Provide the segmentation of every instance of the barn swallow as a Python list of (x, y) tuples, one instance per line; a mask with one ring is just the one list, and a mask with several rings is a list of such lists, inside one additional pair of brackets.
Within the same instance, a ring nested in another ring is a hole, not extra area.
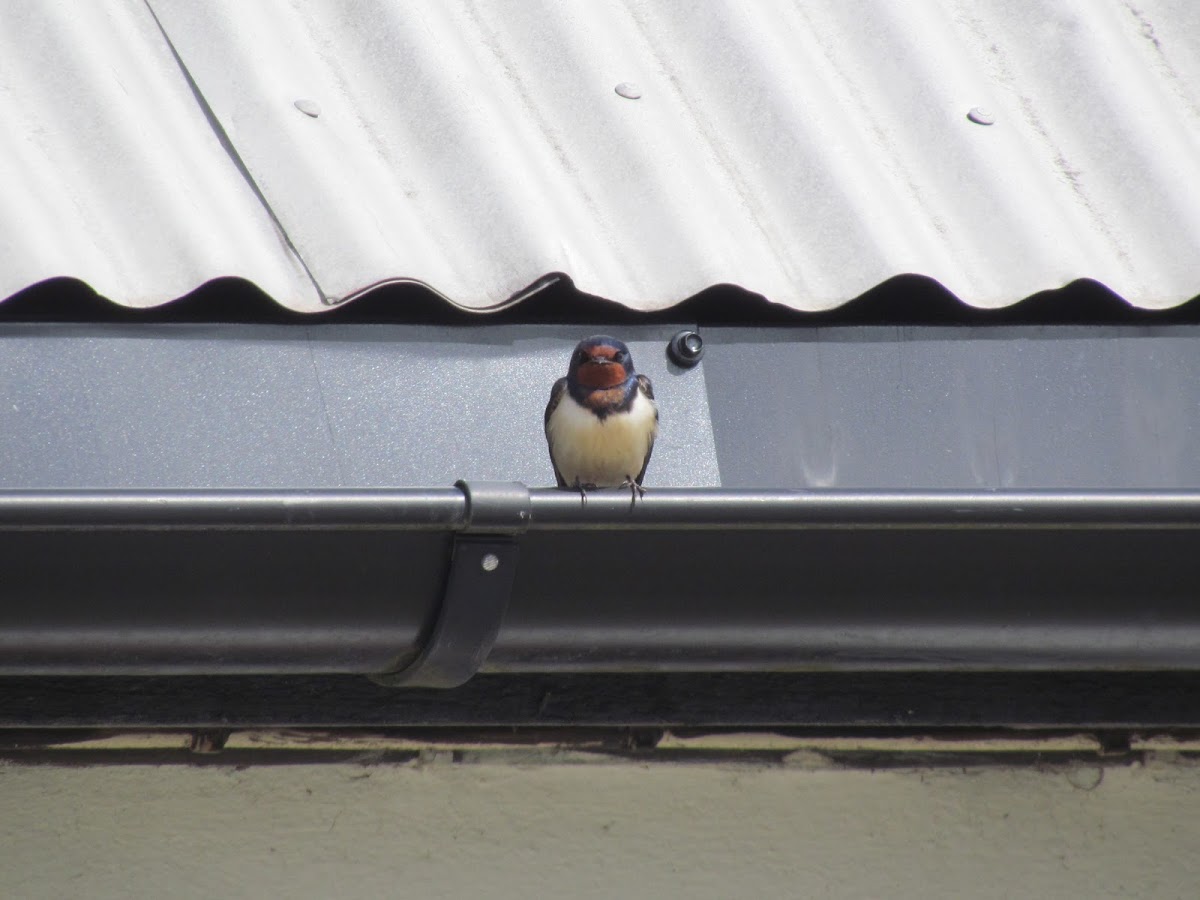
[(594, 336), (581, 341), (572, 353), (567, 376), (555, 381), (544, 415), (544, 427), (558, 487), (579, 490), (586, 503), (586, 491), (601, 487), (630, 487), (632, 499), (643, 494), (642, 482), (657, 434), (659, 416), (649, 378), (635, 372), (630, 352), (623, 342), (607, 336)]

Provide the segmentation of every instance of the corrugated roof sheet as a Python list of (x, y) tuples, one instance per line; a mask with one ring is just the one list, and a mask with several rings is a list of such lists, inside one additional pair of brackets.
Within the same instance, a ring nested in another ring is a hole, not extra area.
[[(122, 305), (159, 305), (219, 276), (243, 276), (291, 309), (315, 311), (392, 279), (423, 281), (464, 308), (494, 308), (547, 273), (566, 272), (580, 289), (641, 309), (665, 308), (715, 283), (734, 283), (801, 310), (831, 309), (899, 273), (930, 275), (973, 306), (1002, 306), (1079, 278), (1094, 278), (1139, 307), (1168, 307), (1200, 294), (1200, 5), (1192, 0), (942, 0), (938, 2), (521, 2), (442, 0), (413, 3), (155, 0), (98, 5), (61, 2), (0, 5), (0, 185), (0, 297), (56, 275), (79, 278)], [(985, 107), (995, 124), (976, 124), (967, 112)], [(634, 83), (641, 98), (628, 100), (615, 89)]]

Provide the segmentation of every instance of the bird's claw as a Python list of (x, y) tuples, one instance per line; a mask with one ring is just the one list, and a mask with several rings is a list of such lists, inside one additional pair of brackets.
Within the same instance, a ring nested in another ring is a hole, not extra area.
[(641, 498), (644, 498), (645, 490), (637, 481), (627, 475), (620, 488), (629, 488), (631, 493), (631, 511), (636, 505), (636, 501)]
[(586, 507), (587, 503), (587, 491), (592, 490), (597, 490), (599, 486), (590, 482), (583, 483), (576, 477), (573, 487), (580, 492), (581, 500), (581, 506)]

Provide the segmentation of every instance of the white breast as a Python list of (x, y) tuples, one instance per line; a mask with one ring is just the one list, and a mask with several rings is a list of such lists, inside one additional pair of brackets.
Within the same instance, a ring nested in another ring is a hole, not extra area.
[(594, 484), (599, 487), (618, 487), (628, 479), (637, 478), (657, 431), (657, 414), (654, 402), (638, 391), (628, 412), (612, 414), (602, 420), (565, 393), (547, 422), (547, 434), (551, 455), (558, 470), (568, 484)]

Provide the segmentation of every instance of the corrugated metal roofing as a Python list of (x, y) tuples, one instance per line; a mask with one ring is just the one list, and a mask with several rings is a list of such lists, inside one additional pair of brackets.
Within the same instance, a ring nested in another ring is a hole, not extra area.
[[(159, 305), (221, 275), (246, 277), (287, 307), (314, 312), (391, 279), (422, 281), (465, 308), (494, 308), (547, 273), (566, 272), (580, 289), (641, 309), (665, 308), (715, 283), (734, 283), (801, 310), (831, 309), (899, 273), (930, 275), (973, 306), (1002, 306), (1079, 278), (1094, 278), (1139, 307), (1168, 307), (1200, 294), (1200, 5), (1190, 0), (942, 0), (938, 2), (522, 2), (443, 0), (415, 3), (155, 0), (97, 5), (60, 2), (0, 5), (0, 185), (0, 297), (56, 275), (79, 278), (122, 305)], [(973, 108), (986, 108), (994, 125), (968, 119)]]

